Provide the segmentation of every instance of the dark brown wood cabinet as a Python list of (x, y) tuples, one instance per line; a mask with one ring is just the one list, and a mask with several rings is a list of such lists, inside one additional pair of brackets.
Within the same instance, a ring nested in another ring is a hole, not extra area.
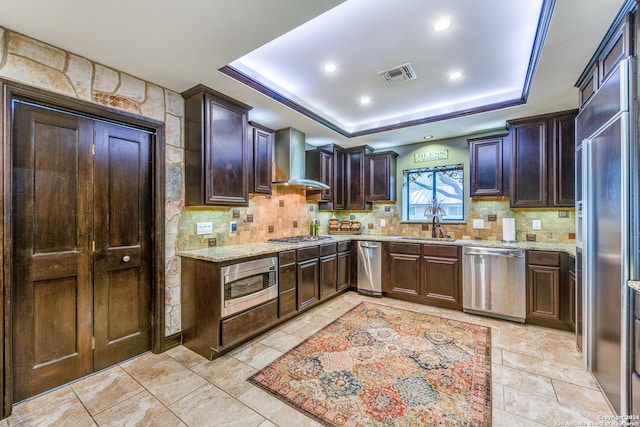
[(333, 178), (333, 164), (334, 156), (333, 152), (322, 148), (318, 148), (313, 150), (307, 150), (305, 154), (306, 156), (306, 178), (321, 182), (329, 186), (329, 189), (317, 190), (307, 190), (307, 199), (312, 199), (319, 202), (333, 202), (333, 189), (334, 185)]
[(319, 251), (318, 246), (314, 246), (297, 250), (297, 282), (298, 304), (298, 310), (314, 304), (319, 301)]
[(396, 166), (398, 153), (391, 151), (373, 153), (368, 155), (368, 171), (365, 190), (367, 195), (367, 200), (372, 201), (396, 201)]
[(283, 318), (288, 316), (297, 311), (297, 276), (296, 255), (295, 250), (288, 250), (279, 253), (279, 267), (278, 276), (279, 298), (278, 317)]
[(340, 242), (349, 244), (345, 246), (345, 250), (339, 250), (337, 257), (337, 290), (342, 291), (351, 288), (351, 270), (352, 260), (350, 246), (350, 242)]
[(252, 165), (249, 172), (249, 192), (259, 194), (271, 194), (272, 190), (272, 169), (273, 147), (274, 130), (265, 127), (254, 122), (249, 122), (248, 131), (248, 136), (250, 143), (250, 159), (249, 164)]
[(508, 134), (497, 135), (479, 138), (469, 139), (470, 169), (470, 197), (500, 197), (506, 195), (507, 186), (505, 182), (508, 178), (507, 162), (503, 161), (505, 152), (504, 148)]
[(249, 190), (248, 161), (250, 155), (247, 134), (247, 114), (250, 107), (202, 85), (198, 85), (182, 93), (185, 100), (185, 204), (190, 205), (212, 205), (247, 206)]
[(383, 280), (383, 291), (393, 296), (407, 296), (418, 297), (421, 291), (420, 280), (421, 245), (413, 243), (383, 243), (383, 256), (386, 262), (382, 269), (386, 271), (387, 280)]
[(527, 254), (527, 304), (526, 323), (541, 325), (558, 329), (573, 330), (574, 326), (571, 320), (571, 299), (570, 284), (568, 272), (568, 254), (561, 252), (557, 252), (530, 250)]
[(345, 209), (352, 210), (369, 210), (373, 207), (367, 199), (366, 188), (366, 180), (368, 176), (369, 164), (367, 160), (367, 155), (373, 151), (371, 147), (367, 146), (360, 146), (351, 148), (345, 150), (345, 188), (346, 198)]
[(319, 258), (319, 275), (320, 293), (319, 297), (321, 300), (333, 295), (337, 292), (337, 253)]
[(458, 310), (462, 310), (461, 251), (461, 247), (448, 245), (384, 242), (383, 247), (383, 263), (382, 267), (383, 295), (429, 305)]
[(422, 253), (423, 255), (422, 267), (423, 275), (421, 295), (428, 304), (451, 309), (462, 310), (461, 253), (461, 247), (455, 246), (431, 245), (424, 244)]
[(574, 186), (575, 178), (575, 128), (574, 123), (577, 110), (555, 113), (509, 121), (511, 148), (511, 163), (509, 184), (510, 188), (510, 207), (572, 207), (575, 202)]

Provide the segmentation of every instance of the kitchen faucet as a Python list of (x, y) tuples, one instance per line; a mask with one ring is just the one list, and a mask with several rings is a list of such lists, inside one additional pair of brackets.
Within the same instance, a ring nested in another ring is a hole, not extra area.
[[(433, 215), (432, 226), (432, 237), (435, 238), (444, 238), (444, 236), (443, 232), (441, 228), (441, 224), (438, 215)], [(436, 233), (436, 228), (438, 229), (438, 233)]]

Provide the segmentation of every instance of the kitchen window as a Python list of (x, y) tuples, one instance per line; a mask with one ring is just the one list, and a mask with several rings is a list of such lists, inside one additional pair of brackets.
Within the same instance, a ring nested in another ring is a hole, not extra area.
[(407, 170), (403, 171), (404, 179), (404, 199), (406, 219), (412, 221), (432, 221), (433, 213), (437, 213), (441, 221), (459, 221), (464, 220), (464, 177), (463, 164), (451, 165)]

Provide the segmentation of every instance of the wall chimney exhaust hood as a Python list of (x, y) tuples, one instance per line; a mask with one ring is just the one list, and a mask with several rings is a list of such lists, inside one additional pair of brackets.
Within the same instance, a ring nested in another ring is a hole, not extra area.
[(274, 150), (275, 168), (275, 179), (272, 184), (275, 185), (302, 187), (315, 190), (320, 189), (329, 189), (328, 185), (318, 181), (306, 179), (305, 174), (305, 165), (306, 161), (305, 146), (305, 134), (297, 129), (291, 128), (285, 128), (276, 131), (275, 136)]

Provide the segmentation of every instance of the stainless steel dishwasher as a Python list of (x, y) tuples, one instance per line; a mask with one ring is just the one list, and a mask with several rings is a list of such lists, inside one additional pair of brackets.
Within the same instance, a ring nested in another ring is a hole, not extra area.
[(357, 279), (357, 291), (368, 295), (382, 296), (381, 283), (381, 262), (382, 246), (381, 242), (359, 241), (358, 246)]
[(482, 314), (523, 322), (526, 315), (526, 302), (525, 251), (517, 249), (489, 248), (481, 247), (463, 247), (463, 311)]

